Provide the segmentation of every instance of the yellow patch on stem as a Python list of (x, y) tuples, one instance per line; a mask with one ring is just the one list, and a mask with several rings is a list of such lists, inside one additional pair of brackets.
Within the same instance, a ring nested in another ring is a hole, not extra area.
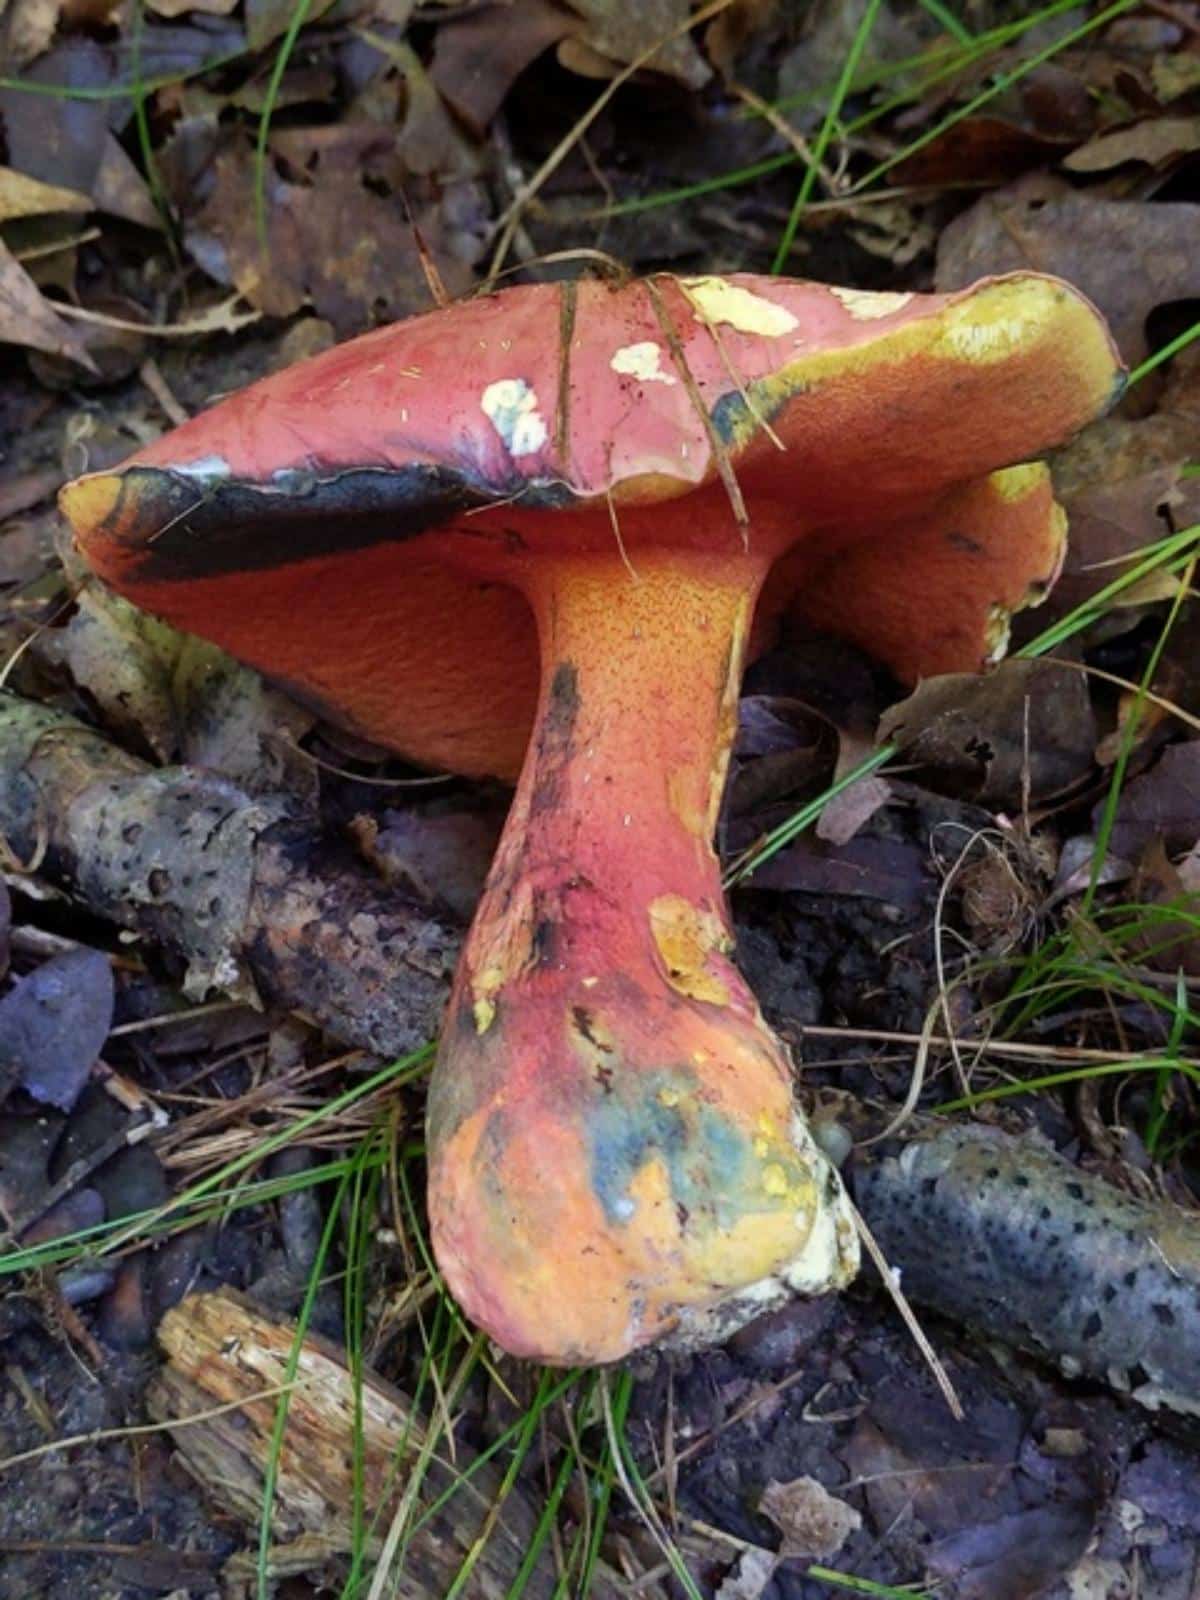
[(476, 1030), (479, 1035), (484, 1034), (494, 1021), (497, 1009), (496, 998), (505, 982), (506, 974), (501, 967), (492, 965), (482, 970), (472, 981), (473, 1004), (472, 1009)]
[(495, 1018), (496, 1006), (493, 1000), (487, 997), (476, 998), (473, 1007), (473, 1016), (477, 1034), (482, 1035), (486, 1032)]
[(727, 953), (730, 946), (729, 936), (721, 920), (715, 913), (698, 908), (681, 896), (669, 894), (654, 899), (649, 908), (651, 932), (671, 987), (688, 997), (721, 1006), (729, 1004), (729, 990), (721, 977), (707, 968), (710, 955)]

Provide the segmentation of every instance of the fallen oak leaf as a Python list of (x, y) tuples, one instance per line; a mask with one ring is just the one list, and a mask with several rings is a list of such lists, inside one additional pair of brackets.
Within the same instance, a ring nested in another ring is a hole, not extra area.
[(1086, 1549), (1098, 1511), (1094, 1501), (1082, 1497), (1028, 1508), (963, 1528), (935, 1542), (929, 1553), (927, 1573), (933, 1583), (951, 1586), (951, 1592), (965, 1600), (1020, 1600), (1043, 1591), (1070, 1571)]
[[(396, 41), (368, 28), (356, 28), (353, 34), (393, 63), (403, 83), (404, 110), (395, 148), (403, 163), (404, 175), (436, 176), (445, 180), (475, 176), (480, 171), (480, 160), (451, 115), (449, 105), (432, 73), (427, 71), (416, 52), (403, 40)], [(285, 136), (277, 136), (273, 147), (286, 156)], [(298, 130), (300, 138), (312, 138), (311, 131)]]
[[(1044, 605), (1052, 619), (1074, 610), (1121, 574), (1125, 563), (1135, 560), (1173, 528), (1183, 528), (1200, 518), (1200, 480), (1187, 475), (1187, 463), (1194, 452), (1200, 408), (1200, 364), (1185, 351), (1173, 363), (1166, 387), (1153, 414), (1138, 419), (1113, 415), (1098, 422), (1055, 456), (1052, 468), (1056, 495), (1068, 516), (1070, 534), (1063, 569)], [(1129, 611), (1176, 595), (1179, 579), (1167, 571), (1152, 570), (1112, 599), (1100, 625), (1105, 635), (1125, 630), (1137, 621)], [(1018, 632), (1027, 629), (1023, 619), (1017, 620)]]
[(112, 54), (92, 39), (76, 36), (62, 40), (23, 72), (21, 84), (0, 86), (0, 123), (7, 165), (35, 179), (90, 195), (105, 152), (114, 102), (102, 97), (115, 86)]
[[(1048, 600), (1048, 612), (1051, 617), (1067, 615), (1099, 592), (1169, 529), (1162, 510), (1181, 508), (1178, 524), (1185, 527), (1190, 519), (1183, 507), (1186, 497), (1180, 488), (1182, 462), (1152, 468), (1125, 478), (1107, 478), (1083, 485), (1077, 491), (1062, 490), (1062, 503), (1069, 517), (1071, 536), (1063, 570)], [(1180, 580), (1166, 569), (1155, 569), (1114, 597), (1104, 623), (1106, 632), (1123, 631), (1137, 620), (1124, 620), (1112, 614), (1175, 598)]]
[(0, 341), (69, 358), (93, 373), (95, 366), (75, 333), (62, 321), (4, 242), (0, 238)]

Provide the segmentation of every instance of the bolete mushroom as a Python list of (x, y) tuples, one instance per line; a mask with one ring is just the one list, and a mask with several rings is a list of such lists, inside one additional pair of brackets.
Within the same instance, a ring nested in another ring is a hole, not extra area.
[(429, 1209), (437, 1260), (465, 1311), (510, 1352), (556, 1363), (610, 1362), (651, 1341), (698, 1343), (721, 1335), (789, 1293), (841, 1286), (855, 1270), (856, 1243), (841, 1185), (797, 1113), (790, 1062), (737, 969), (713, 841), (747, 647), (790, 605), (872, 649), (901, 675), (982, 668), (1003, 646), (1007, 616), (1053, 581), (1064, 534), (1043, 467), (1018, 464), (1071, 436), (1119, 392), (1121, 370), (1099, 314), (1064, 282), (1016, 274), (952, 295), (875, 294), (741, 275), (511, 287), (367, 335), (236, 394), (129, 459), (67, 487), (61, 502), (94, 569), (136, 603), (221, 644), (343, 723), (426, 764), (519, 780), (502, 841), (457, 973), (428, 1102)]

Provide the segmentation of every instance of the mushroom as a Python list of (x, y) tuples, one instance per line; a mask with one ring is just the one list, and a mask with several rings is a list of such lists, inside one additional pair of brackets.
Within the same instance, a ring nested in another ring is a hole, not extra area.
[(342, 723), (419, 761), (469, 774), (519, 778), (504, 834), (457, 972), (428, 1101), (429, 1213), (438, 1262), (464, 1310), (509, 1352), (554, 1363), (608, 1363), (647, 1343), (708, 1343), (789, 1294), (842, 1286), (856, 1269), (856, 1238), (841, 1184), (796, 1110), (791, 1063), (738, 970), (713, 841), (746, 654), (792, 606), (858, 641), (903, 675), (981, 668), (1003, 648), (1007, 616), (1054, 580), (1065, 531), (1043, 466), (1023, 464), (1100, 413), (1120, 390), (1121, 369), (1099, 314), (1064, 282), (1022, 273), (950, 295), (872, 294), (747, 275), (516, 286), (368, 334), (236, 394), (110, 470), (68, 485), (61, 503), (94, 570), (137, 604), (218, 642)]

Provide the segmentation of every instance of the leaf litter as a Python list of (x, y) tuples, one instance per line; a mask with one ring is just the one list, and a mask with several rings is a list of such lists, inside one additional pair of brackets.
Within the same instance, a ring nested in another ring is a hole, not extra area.
[[(0, 1041), (7, 1076), (0, 1195), (22, 1199), (26, 1243), (156, 1207), (167, 1194), (157, 1138), (175, 1176), (220, 1159), (268, 1143), (356, 1078), (334, 1043), (348, 1016), (370, 1016), (376, 1049), (407, 1050), (429, 1034), (506, 796), (462, 784), (406, 794), (419, 773), (325, 731), (245, 670), (86, 589), (65, 588), (45, 533), (63, 477), (121, 457), (215, 397), (328, 342), (431, 305), (430, 272), (455, 297), (480, 284), (504, 229), (526, 276), (574, 270), (539, 260), (558, 251), (605, 250), (636, 271), (768, 269), (847, 50), (875, 17), (789, 259), (789, 270), (872, 289), (950, 288), (977, 275), (1029, 267), (1063, 274), (1097, 300), (1135, 366), (1187, 332), (1199, 298), (1194, 187), (1200, 91), (1193, 6), (1130, 7), (1077, 39), (1099, 7), (1018, 20), (1002, 7), (732, 4), (691, 29), (683, 0), (632, 8), (598, 0), (414, 7), (405, 0), (340, 0), (303, 9), (252, 0), (150, 0), (145, 8), (13, 0), (0, 13), (0, 452), (6, 684), (66, 732), (58, 750), (22, 744), (4, 779), (14, 925)], [(1038, 1049), (1042, 1075), (1101, 1058), (1128, 1071), (975, 1106), (975, 1115), (1196, 1210), (1194, 985), (1200, 838), (1194, 600), (1185, 598), (1143, 699), (1136, 692), (1181, 575), (1158, 570), (1124, 593), (1056, 659), (1011, 662), (985, 679), (901, 686), (823, 641), (789, 640), (750, 677), (720, 842), (735, 859), (890, 737), (900, 770), (860, 779), (736, 893), (741, 957), (773, 1021), (804, 1050), (806, 1092), (869, 1138), (906, 1099), (916, 1052), (931, 1052), (921, 1101), (1017, 1086), (1005, 1048)], [(1182, 1572), (1196, 1519), (1193, 1457), (1144, 1418), (937, 1327), (969, 1420), (953, 1426), (867, 1289), (817, 1317), (798, 1303), (787, 1371), (765, 1383), (745, 1343), (639, 1377), (629, 1441), (657, 1495), (659, 1462), (680, 1459), (664, 1507), (700, 1593), (793, 1600), (832, 1562), (848, 1579), (935, 1584), (948, 1596), (1111, 1595)], [(269, 1207), (248, 1205), (168, 1234), (121, 1266), (75, 1259), (0, 1307), (0, 1342), (83, 1407), (75, 1354), (144, 1348), (164, 1310), (191, 1287), (258, 1284), (283, 1317), (299, 1313), (311, 1240), (293, 1261)], [(1118, 411), (1053, 463), (1073, 529), (1068, 568), (1046, 607), (1017, 620), (1017, 646), (1094, 598), (1150, 546), (1198, 520), (1196, 348), (1150, 372)], [(57, 1553), (67, 1593), (98, 1582), (198, 1583), (162, 1555), (171, 1532), (209, 1551), (208, 1574), (242, 1541), (158, 1473), (139, 1507), (119, 1444), (86, 1446), (82, 1456), (124, 1493), (134, 1554)], [(1054, 987), (1019, 1039), (1002, 1039), (1005, 989), (1039, 951), (1094, 949), (1130, 897), (1138, 915), (1108, 967)], [(185, 892), (186, 864), (211, 866), (180, 818), (223, 798), (249, 826), (224, 865), (229, 903), (192, 960), (180, 940), (201, 901)], [(415, 1304), (435, 1305), (396, 1187), (378, 1197), (379, 1272)], [(604, 1551), (654, 1593), (638, 1520), (616, 1491)], [(147, 829), (138, 883), (100, 875), (104, 824)], [(318, 919), (323, 965), (298, 975), (270, 931)], [(461, 1437), (495, 1437), (495, 1389), (482, 1377), (462, 1390)], [(117, 1515), (77, 1484), (68, 1536), (103, 1545)], [(575, 1434), (602, 1439), (588, 1411), (543, 1427), (543, 1463), (570, 1462)], [(405, 1384), (422, 1372), (417, 1317), (374, 1357)], [(247, 998), (298, 1002), (303, 1021), (220, 1006), (213, 977)], [(311, 1126), (314, 1147), (350, 1158), (370, 1124)], [(114, 1096), (112, 1066), (134, 1096), (163, 1096), (177, 1136)], [(19, 1592), (37, 1592), (49, 1557), (26, 1548), (9, 1555)], [(594, 1487), (559, 1504), (565, 1550), (596, 1504)], [(123, 936), (74, 917), (61, 892), (68, 879)], [(103, 806), (70, 788), (103, 771), (129, 787)], [(418, 1127), (420, 1090), (403, 1088), (390, 1113)], [(957, 1036), (955, 1051), (929, 1045), (931, 1015)], [(390, 947), (402, 977), (388, 985), (371, 963)], [(361, 1337), (327, 1295), (328, 1331)], [(295, 1567), (341, 1580), (326, 1551)], [(1129, 763), (1114, 807), (1104, 795), (1120, 762)]]

